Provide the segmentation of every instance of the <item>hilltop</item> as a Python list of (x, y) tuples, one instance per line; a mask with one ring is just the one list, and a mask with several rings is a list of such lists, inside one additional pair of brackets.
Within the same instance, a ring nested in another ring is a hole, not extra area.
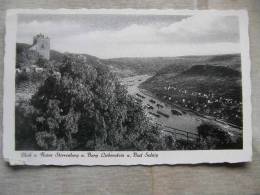
[[(16, 46), (16, 68), (21, 68), (30, 66), (34, 64), (36, 64), (40, 57), (37, 53), (38, 52), (28, 49), (32, 46), (31, 45), (23, 43), (17, 43)], [(60, 64), (66, 56), (70, 56), (72, 55), (76, 57), (82, 57), (87, 63), (94, 64), (99, 64), (101, 63), (97, 57), (86, 54), (74, 54), (66, 52), (64, 53), (59, 52), (55, 50), (50, 50), (50, 58), (49, 62), (52, 62), (55, 66), (59, 66)]]
[(173, 63), (176, 58), (174, 57), (156, 57), (138, 58), (132, 57), (134, 58), (121, 58), (103, 59), (102, 62), (110, 67), (114, 72), (118, 73), (122, 76), (124, 77), (136, 75), (147, 74), (153, 75), (154, 74), (160, 69), (170, 65)]
[(141, 74), (150, 74), (150, 75), (167, 73), (176, 75), (191, 67), (195, 65), (204, 65), (223, 66), (231, 68), (240, 71), (240, 66), (241, 62), (239, 54), (227, 54), (225, 55), (220, 55), (198, 56), (192, 56), (170, 57), (154, 57), (132, 58), (115, 58), (102, 60), (103, 63), (111, 67), (115, 72), (120, 73), (124, 76), (129, 76)]

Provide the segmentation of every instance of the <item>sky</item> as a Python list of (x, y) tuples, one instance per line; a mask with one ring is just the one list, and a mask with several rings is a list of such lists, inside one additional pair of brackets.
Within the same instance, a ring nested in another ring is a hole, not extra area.
[(239, 34), (239, 27), (238, 18), (234, 16), (206, 15), (206, 13), (202, 13), (191, 16), (171, 15), (98, 15), (94, 14), (76, 15), (18, 15), (17, 42), (32, 44), (34, 34), (41, 33), (49, 37), (51, 42), (51, 48), (61, 52), (84, 53), (102, 58), (135, 57), (160, 57), (194, 55), (205, 55), (235, 53), (240, 53)]

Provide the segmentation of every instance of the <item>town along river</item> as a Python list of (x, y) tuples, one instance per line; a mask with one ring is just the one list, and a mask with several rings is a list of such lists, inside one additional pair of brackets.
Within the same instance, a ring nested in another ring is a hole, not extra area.
[(137, 101), (141, 102), (144, 107), (147, 114), (153, 121), (164, 126), (170, 127), (176, 129), (182, 130), (193, 133), (198, 133), (197, 128), (200, 124), (204, 122), (208, 122), (216, 124), (229, 133), (234, 140), (241, 136), (242, 131), (239, 129), (228, 125), (228, 124), (216, 121), (215, 119), (211, 119), (206, 117), (200, 116), (191, 111), (185, 110), (180, 107), (175, 106), (167, 104), (161, 101), (148, 91), (139, 88), (139, 85), (146, 80), (152, 76), (146, 75), (138, 75), (136, 76), (128, 77), (122, 79), (121, 83), (127, 87), (128, 93), (134, 97)]

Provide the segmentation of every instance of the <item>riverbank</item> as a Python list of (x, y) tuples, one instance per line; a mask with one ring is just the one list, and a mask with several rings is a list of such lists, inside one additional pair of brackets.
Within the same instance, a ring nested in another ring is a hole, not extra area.
[(240, 129), (242, 132), (242, 127), (236, 125), (222, 120), (215, 117), (206, 115), (202, 113), (200, 113), (196, 111), (183, 107), (174, 103), (168, 101), (164, 99), (159, 96), (157, 96), (154, 94), (145, 89), (139, 87), (139, 90), (143, 93), (152, 98), (161, 99), (159, 100), (170, 106), (172, 106), (176, 107), (182, 111), (186, 112), (190, 112), (198, 116), (208, 120), (213, 120), (223, 125), (228, 125), (235, 128)]
[[(201, 124), (206, 123), (214, 124), (220, 127), (224, 131), (225, 131), (231, 135), (233, 140), (235, 140), (241, 137), (242, 133), (241, 129), (233, 127), (224, 122), (215, 120), (215, 118), (204, 115), (196, 112), (187, 108), (183, 108), (183, 107), (172, 103), (167, 101), (161, 97), (159, 97), (147, 90), (141, 87), (142, 83), (151, 77), (150, 75), (138, 75), (122, 79), (121, 84), (125, 85), (128, 91), (128, 93), (140, 101), (147, 110), (147, 113), (151, 116), (153, 121), (163, 126), (167, 126), (176, 129), (180, 129), (188, 132), (198, 134), (198, 128)], [(172, 113), (172, 110), (176, 110), (183, 114), (180, 115), (176, 115)], [(158, 110), (159, 111), (165, 114), (170, 117), (165, 117), (162, 115), (158, 114)], [(138, 97), (138, 94), (144, 97)]]

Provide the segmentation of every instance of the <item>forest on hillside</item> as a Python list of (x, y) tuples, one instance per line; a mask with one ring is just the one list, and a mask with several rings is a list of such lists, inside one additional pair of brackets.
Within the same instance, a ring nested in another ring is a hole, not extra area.
[(52, 69), (45, 71), (45, 79), (30, 100), (20, 102), (16, 106), (16, 132), (17, 142), (16, 147), (21, 149), (33, 147), (36, 149), (51, 150), (162, 150), (166, 148), (164, 138), (159, 132), (156, 126), (150, 124), (140, 104), (134, 101), (132, 97), (127, 95), (127, 91), (119, 82), (116, 76), (109, 71), (107, 67), (100, 64), (91, 65), (85, 64), (83, 60), (71, 56), (65, 58), (59, 70), (61, 75), (54, 74)]

